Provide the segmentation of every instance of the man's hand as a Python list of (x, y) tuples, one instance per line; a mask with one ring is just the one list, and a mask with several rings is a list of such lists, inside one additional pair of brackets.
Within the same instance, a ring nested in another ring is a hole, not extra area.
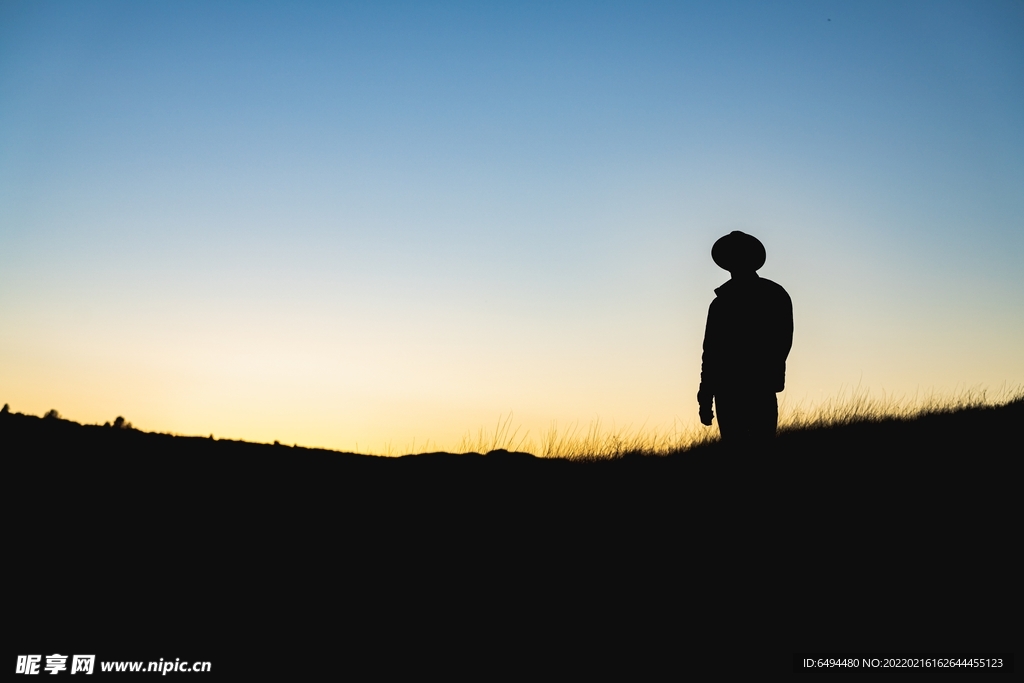
[(713, 393), (702, 385), (698, 391), (697, 398), (699, 405), (699, 413), (701, 422), (706, 426), (712, 426), (713, 414), (712, 408), (713, 402)]

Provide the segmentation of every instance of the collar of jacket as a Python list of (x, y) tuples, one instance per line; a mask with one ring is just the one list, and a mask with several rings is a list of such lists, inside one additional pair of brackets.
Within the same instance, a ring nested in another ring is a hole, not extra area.
[(724, 283), (713, 291), (719, 296), (728, 294), (738, 289), (742, 289), (751, 282), (755, 282), (760, 279), (758, 274), (755, 272), (751, 274), (742, 276), (738, 279), (734, 278)]

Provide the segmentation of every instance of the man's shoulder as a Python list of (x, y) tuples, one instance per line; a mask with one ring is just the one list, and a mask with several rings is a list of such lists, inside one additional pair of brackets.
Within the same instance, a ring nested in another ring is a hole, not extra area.
[(787, 291), (779, 284), (771, 280), (764, 278), (759, 278), (761, 290), (769, 293), (774, 296), (783, 297), (787, 299), (790, 298)]
[(780, 284), (759, 276), (750, 280), (739, 281), (730, 280), (714, 290), (717, 297), (712, 301), (712, 307), (718, 302), (725, 302), (726, 306), (733, 302), (739, 302), (746, 301), (752, 298), (759, 299), (769, 298), (777, 302), (792, 302), (788, 293)]

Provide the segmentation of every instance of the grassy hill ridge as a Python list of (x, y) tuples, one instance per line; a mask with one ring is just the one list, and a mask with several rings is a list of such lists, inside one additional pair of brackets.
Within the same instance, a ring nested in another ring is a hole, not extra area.
[[(1024, 422), (1024, 396), (1000, 405), (983, 405), (927, 412), (918, 415), (891, 417), (880, 415), (858, 418), (831, 424), (813, 424), (779, 430), (776, 454), (840, 454), (856, 448), (865, 448), (876, 452), (927, 451), (932, 453), (1002, 447), (1018, 440), (1014, 428)], [(137, 449), (141, 452), (176, 452), (275, 454), (284, 457), (294, 453), (316, 454), (377, 459), (384, 457), (316, 448), (146, 432), (130, 428), (80, 424), (54, 416), (39, 417), (17, 413), (0, 413), (0, 438), (13, 452), (26, 453), (56, 452), (65, 447), (77, 452), (83, 449), (99, 449), (114, 452)], [(648, 455), (695, 456), (721, 452), (723, 445), (714, 438), (689, 447), (659, 453), (645, 448), (625, 449), (620, 456)], [(399, 458), (415, 456), (450, 456), (481, 457), (481, 453), (438, 453), (408, 454)], [(492, 460), (509, 460), (509, 452), (502, 449), (490, 453)], [(572, 458), (580, 462), (614, 459), (596, 455)], [(516, 460), (522, 460), (531, 454), (522, 453)]]
[[(212, 661), (255, 675), (269, 667), (287, 676), (300, 667), (295, 655), (344, 644), (349, 657), (366, 659), (390, 642), (411, 653), (420, 641), (430, 646), (418, 655), (451, 666), (468, 650), (492, 653), (492, 661), (514, 661), (517, 652), (584, 647), (593, 658), (608, 656), (600, 644), (650, 657), (628, 659), (633, 675), (667, 655), (682, 674), (694, 653), (746, 659), (747, 671), (788, 670), (792, 652), (1012, 650), (1016, 575), (1016, 496), (1023, 401), (1000, 406), (781, 432), (774, 456), (744, 457), (713, 443), (666, 456), (568, 461), (510, 454), (428, 454), (391, 458), (196, 437), (179, 437), (8, 413), (0, 416), (14, 600), (8, 609), (20, 652), (93, 652), (95, 642), (120, 644), (127, 660), (172, 655)], [(379, 666), (395, 652), (372, 657)], [(88, 609), (69, 610), (72, 598)]]

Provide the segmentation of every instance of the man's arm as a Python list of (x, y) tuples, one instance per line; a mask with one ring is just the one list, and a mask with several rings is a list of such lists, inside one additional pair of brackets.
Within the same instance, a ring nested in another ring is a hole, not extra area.
[(776, 357), (779, 365), (778, 376), (776, 377), (774, 390), (778, 392), (783, 391), (785, 387), (786, 360), (792, 347), (794, 326), (792, 301), (787, 292), (780, 287), (779, 292), (778, 310), (777, 353)]
[(720, 346), (718, 339), (718, 317), (716, 304), (717, 298), (709, 308), (703, 345), (701, 381), (697, 397), (699, 408), (699, 413), (702, 424), (710, 426), (714, 417), (712, 409), (719, 362), (718, 357)]

